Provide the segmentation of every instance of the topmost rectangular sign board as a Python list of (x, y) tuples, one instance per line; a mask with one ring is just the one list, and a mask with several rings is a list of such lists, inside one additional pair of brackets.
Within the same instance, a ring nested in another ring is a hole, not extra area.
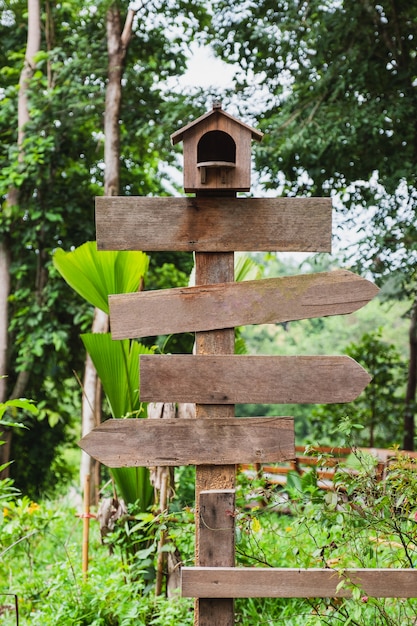
[(96, 223), (98, 250), (186, 251), (213, 252), (256, 251), (331, 252), (332, 207), (330, 198), (208, 198), (186, 197), (96, 197)]

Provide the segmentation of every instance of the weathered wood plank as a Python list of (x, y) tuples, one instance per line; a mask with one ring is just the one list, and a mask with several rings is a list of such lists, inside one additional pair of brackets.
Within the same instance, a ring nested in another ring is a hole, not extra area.
[[(264, 569), (260, 568), (204, 567), (184, 568), (182, 570), (182, 593), (183, 597), (233, 598), (277, 597), (288, 598), (350, 597), (352, 587), (359, 587), (367, 597), (381, 597), (417, 598), (417, 569), (345, 569), (343, 574), (331, 569), (298, 569), (290, 568)], [(337, 587), (342, 580), (346, 581), (346, 585), (337, 591)]]
[(199, 495), (199, 522), (198, 526), (199, 560), (200, 566), (223, 567), (232, 567), (235, 563), (235, 531), (234, 527), (235, 489), (225, 489), (221, 490), (201, 491)]
[(110, 314), (112, 337), (119, 339), (227, 328), (251, 324), (278, 323), (309, 318), (352, 313), (366, 304), (378, 293), (379, 289), (371, 282), (346, 270), (232, 283), (225, 283), (183, 288), (149, 291), (110, 296)]
[(110, 419), (98, 426), (81, 440), (79, 444), (84, 451), (105, 465), (112, 467), (145, 466), (215, 465), (249, 463), (279, 462), (295, 458), (295, 450), (293, 418), (287, 417), (252, 418), (172, 419), (155, 420), (151, 419)]
[(216, 356), (202, 355), (141, 355), (140, 360), (140, 396), (143, 401), (186, 402), (195, 402), (203, 404), (266, 403), (329, 403), (350, 402), (360, 394), (371, 379), (368, 373), (349, 356), (250, 356), (220, 355)]
[(280, 251), (331, 252), (331, 219), (332, 207), (330, 198), (193, 198), (111, 197), (96, 197), (96, 224), (98, 250), (187, 251), (205, 251), (209, 252), (234, 251)]

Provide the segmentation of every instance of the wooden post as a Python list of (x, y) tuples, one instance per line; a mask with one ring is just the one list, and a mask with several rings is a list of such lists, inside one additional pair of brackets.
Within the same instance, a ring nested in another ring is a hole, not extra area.
[[(235, 502), (235, 491), (232, 489), (224, 490), (200, 491), (199, 503), (198, 530), (199, 560), (200, 566), (211, 567), (221, 567), (224, 562), (234, 563), (235, 557), (235, 542), (234, 538), (235, 528), (234, 518)], [(198, 609), (198, 626), (212, 626), (213, 624), (221, 626), (234, 626), (234, 610), (233, 599), (225, 598), (200, 598)]]
[[(200, 518), (200, 495), (202, 491), (221, 490), (233, 490), (235, 486), (236, 465), (204, 466), (196, 466), (196, 484), (195, 488), (196, 510), (196, 564), (208, 566), (207, 562), (201, 563), (200, 552), (201, 523)], [(195, 252), (195, 279), (197, 285), (203, 285), (228, 282), (234, 282), (234, 252), (219, 253), (205, 252)], [(201, 355), (234, 354), (235, 340), (235, 333), (234, 328), (200, 332), (196, 333), (196, 353)], [(195, 626), (207, 626), (214, 623), (218, 626), (231, 626), (234, 622), (234, 599), (226, 599), (219, 604), (216, 600), (216, 620), (213, 622), (213, 602), (205, 599), (197, 599), (195, 609)], [(225, 418), (235, 418), (235, 405), (218, 405), (196, 404), (196, 419)], [(219, 565), (221, 560), (223, 566), (234, 566), (234, 545), (233, 551), (224, 553), (221, 542), (213, 545), (212, 559)], [(236, 197), (236, 192), (229, 192), (230, 197)]]

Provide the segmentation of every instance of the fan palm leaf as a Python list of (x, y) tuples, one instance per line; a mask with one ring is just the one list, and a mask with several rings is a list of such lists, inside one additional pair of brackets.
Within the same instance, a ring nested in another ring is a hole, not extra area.
[[(113, 341), (109, 333), (85, 333), (80, 336), (86, 349), (90, 355), (101, 381), (113, 418), (120, 418), (128, 416), (146, 417), (146, 408), (141, 406), (139, 395), (139, 354), (152, 354), (152, 350), (135, 341), (123, 340)], [(113, 468), (111, 472), (122, 496), (126, 502), (138, 502), (140, 507), (144, 512), (152, 503), (154, 493), (149, 478), (149, 469), (142, 467)]]
[(74, 250), (67, 253), (59, 247), (54, 254), (53, 263), (68, 284), (89, 303), (107, 313), (109, 312), (108, 298), (109, 294), (134, 292), (138, 290), (142, 277), (146, 274), (149, 263), (149, 258), (145, 253), (138, 251), (97, 251), (96, 242), (87, 242)]

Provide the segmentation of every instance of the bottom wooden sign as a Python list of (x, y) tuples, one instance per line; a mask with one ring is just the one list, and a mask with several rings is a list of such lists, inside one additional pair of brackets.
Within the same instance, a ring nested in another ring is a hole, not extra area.
[(341, 572), (333, 569), (253, 568), (218, 567), (183, 567), (182, 572), (182, 596), (187, 597), (212, 598), (259, 598), (263, 597), (278, 598), (351, 597), (352, 587), (359, 587), (364, 595), (372, 597), (417, 598), (417, 569), (346, 569)]
[(243, 463), (269, 463), (295, 459), (294, 423), (292, 417), (256, 417), (252, 418), (173, 419), (111, 419), (98, 426), (78, 443), (86, 453), (109, 467), (149, 466), (214, 465), (223, 465)]

